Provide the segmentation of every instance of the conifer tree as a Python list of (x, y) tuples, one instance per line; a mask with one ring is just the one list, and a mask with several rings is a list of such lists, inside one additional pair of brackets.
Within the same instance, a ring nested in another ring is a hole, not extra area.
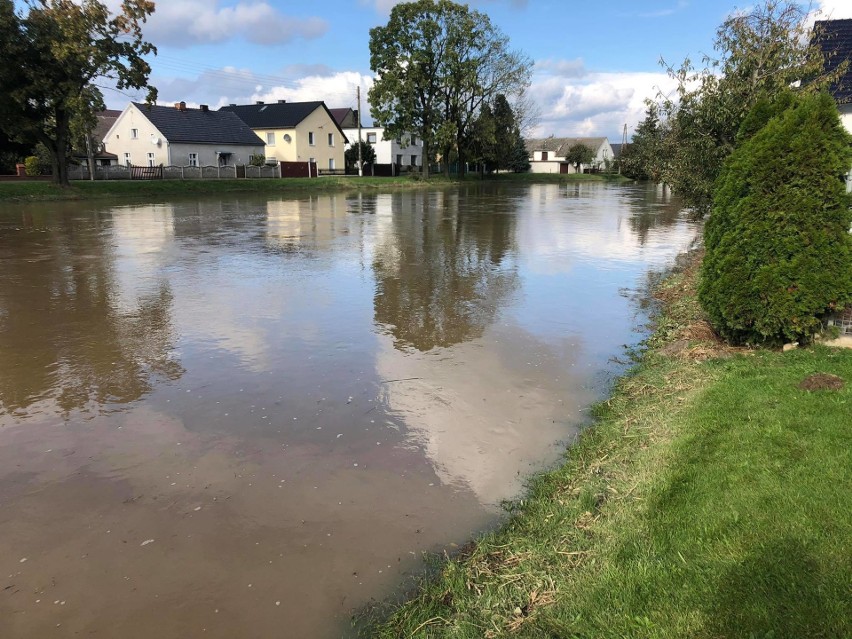
[(835, 103), (827, 93), (782, 96), (775, 104), (758, 103), (743, 125), (753, 130), (765, 119), (767, 124), (742, 141), (726, 161), (714, 191), (713, 211), (706, 225), (705, 242), (707, 251), (702, 270), (698, 297), (718, 331), (732, 341), (742, 343), (777, 343), (783, 341), (809, 341), (820, 330), (823, 316), (852, 302), (852, 213), (843, 178), (852, 162), (852, 137), (842, 127)]

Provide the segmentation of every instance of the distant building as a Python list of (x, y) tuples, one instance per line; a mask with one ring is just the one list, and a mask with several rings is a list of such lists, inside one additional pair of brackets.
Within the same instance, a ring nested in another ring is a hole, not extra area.
[(345, 108), (333, 108), (329, 110), (337, 123), (344, 130), (348, 128), (353, 129), (357, 129), (358, 121), (358, 110), (347, 107)]
[(530, 171), (534, 173), (560, 173), (564, 174), (576, 172), (576, 167), (565, 159), (570, 148), (578, 144), (582, 144), (593, 150), (594, 156), (592, 162), (587, 165), (581, 165), (581, 171), (588, 168), (597, 170), (603, 168), (607, 162), (615, 159), (613, 149), (606, 137), (583, 137), (579, 138), (551, 136), (547, 138), (531, 139), (525, 140), (526, 146), (531, 167)]
[(96, 114), (97, 118), (97, 123), (87, 142), (88, 149), (85, 145), (81, 148), (74, 148), (72, 154), (73, 159), (83, 165), (88, 166), (88, 155), (90, 150), (96, 166), (111, 166), (118, 163), (118, 158), (116, 154), (107, 152), (103, 141), (112, 126), (121, 114), (121, 110), (105, 110)]
[(250, 105), (231, 105), (220, 108), (219, 113), (231, 113), (237, 116), (265, 142), (265, 153), (267, 162), (315, 162), (319, 170), (341, 170), (345, 169), (344, 152), (347, 136), (323, 101), (303, 102), (288, 102), (280, 100), (269, 104), (260, 101)]
[(263, 141), (234, 114), (212, 111), (205, 105), (197, 109), (187, 108), (184, 101), (172, 106), (148, 105), (140, 103), (131, 103), (116, 119), (103, 139), (106, 150), (117, 155), (119, 164), (142, 166), (178, 165), (183, 166), (219, 166), (241, 164), (248, 164), (252, 155), (263, 153)]
[[(423, 147), (422, 140), (415, 135), (407, 135), (396, 138), (386, 138), (384, 129), (380, 127), (361, 127), (361, 140), (370, 143), (376, 153), (376, 164), (394, 164), (400, 167), (423, 167)], [(350, 141), (349, 146), (357, 141), (359, 132), (355, 129), (344, 129)]]

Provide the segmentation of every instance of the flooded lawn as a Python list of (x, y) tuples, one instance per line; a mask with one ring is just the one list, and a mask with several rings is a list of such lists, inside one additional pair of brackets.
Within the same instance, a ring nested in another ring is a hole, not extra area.
[(690, 244), (696, 232), (675, 203), (644, 187), (579, 184), (481, 187), (371, 195), (321, 195), (298, 199), (236, 199), (111, 206), (100, 203), (4, 204), (0, 210), (0, 637), (339, 637), (348, 631), (350, 612), (389, 594), (422, 565), (421, 553), (448, 549), (500, 520), (500, 502), (518, 495), (526, 475), (553, 462), (587, 420), (587, 409), (621, 368), (612, 359), (640, 339), (646, 318), (636, 299), (650, 271), (661, 269)]

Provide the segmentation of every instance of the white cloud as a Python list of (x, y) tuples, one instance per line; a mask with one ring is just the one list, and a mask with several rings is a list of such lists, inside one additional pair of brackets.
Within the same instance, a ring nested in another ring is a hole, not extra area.
[[(356, 107), (356, 87), (360, 85), (362, 93), (362, 106), (365, 114), (370, 111), (366, 103), (366, 95), (373, 82), (373, 77), (354, 71), (335, 71), (324, 65), (306, 65), (298, 64), (283, 68), (274, 76), (258, 74), (248, 69), (229, 66), (217, 69), (207, 69), (192, 77), (183, 76), (168, 78), (153, 76), (151, 82), (158, 90), (158, 103), (169, 104), (183, 100), (189, 105), (208, 104), (214, 109), (231, 103), (245, 104), (260, 100), (272, 102), (282, 99), (289, 101), (310, 101), (323, 100), (330, 107)], [(129, 98), (121, 95), (114, 96), (107, 94), (107, 99), (111, 108), (123, 108)]]
[(535, 72), (544, 75), (552, 75), (562, 77), (576, 78), (584, 76), (587, 72), (582, 58), (577, 58), (573, 60), (549, 59), (536, 61), (535, 66)]
[[(384, 14), (388, 14), (395, 5), (412, 0), (360, 0), (362, 5), (373, 6), (377, 12)], [(515, 8), (526, 8), (529, 0), (469, 0), (468, 4), (474, 6), (501, 3), (506, 3)]]
[(373, 78), (355, 71), (335, 72), (330, 75), (317, 75), (300, 78), (291, 85), (266, 87), (252, 95), (251, 100), (261, 100), (271, 102), (281, 99), (298, 102), (307, 101), (324, 100), (329, 108), (342, 107), (356, 107), (356, 88), (361, 85), (362, 93), (362, 109), (365, 113), (369, 110), (366, 105), (366, 94), (373, 82)]
[(849, 0), (820, 0), (816, 3), (817, 8), (814, 13), (819, 12), (817, 19), (825, 20), (826, 19), (847, 19), (852, 18), (852, 2)]
[(628, 138), (636, 125), (644, 118), (646, 98), (655, 98), (659, 92), (670, 93), (676, 84), (664, 73), (592, 72), (576, 79), (559, 76), (536, 74), (530, 89), (530, 96), (539, 105), (541, 112), (538, 126), (533, 131), (534, 136), (592, 136), (605, 135), (612, 141), (620, 141), (624, 124), (628, 124)]
[(150, 17), (145, 28), (145, 37), (156, 45), (167, 45), (175, 47), (187, 47), (199, 44), (219, 43), (239, 37), (255, 44), (273, 44), (287, 42), (300, 38), (311, 39), (322, 35), (329, 29), (326, 21), (316, 17), (303, 19), (286, 16), (265, 1), (254, 2), (242, 0), (231, 6), (220, 6), (219, 0), (183, 0), (179, 2), (157, 2), (155, 13)]

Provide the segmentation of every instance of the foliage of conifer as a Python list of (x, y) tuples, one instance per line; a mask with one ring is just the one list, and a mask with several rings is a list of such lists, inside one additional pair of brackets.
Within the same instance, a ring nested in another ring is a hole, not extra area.
[(852, 213), (843, 178), (852, 164), (852, 137), (843, 129), (832, 97), (822, 94), (784, 95), (775, 106), (764, 102), (757, 105), (744, 124), (754, 130), (763, 119), (767, 123), (745, 140), (727, 159), (714, 189), (713, 210), (705, 228), (706, 251), (698, 297), (718, 331), (732, 341), (742, 343), (768, 343), (811, 339), (820, 329), (824, 315), (852, 301)]

